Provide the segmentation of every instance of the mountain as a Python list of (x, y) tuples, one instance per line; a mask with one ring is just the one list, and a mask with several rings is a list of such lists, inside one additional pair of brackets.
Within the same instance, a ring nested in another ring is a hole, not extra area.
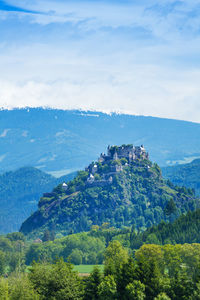
[(62, 178), (56, 178), (42, 171), (32, 167), (24, 167), (14, 171), (6, 172), (0, 176), (0, 232), (1, 234), (19, 230), (21, 223), (37, 208), (38, 200), (46, 190), (51, 190), (53, 187), (61, 182), (69, 180), (73, 178), (73, 174), (61, 177)]
[(195, 159), (190, 163), (167, 167), (162, 168), (162, 170), (163, 176), (171, 181), (176, 185), (189, 187), (195, 189), (196, 194), (200, 197), (200, 159)]
[(134, 249), (138, 248), (143, 244), (151, 244), (151, 243), (160, 245), (169, 244), (200, 243), (200, 211), (199, 209), (193, 212), (189, 212), (185, 215), (182, 215), (176, 220), (172, 223), (169, 224), (162, 222), (159, 225), (149, 228), (144, 232), (134, 236), (134, 237), (131, 241), (131, 245)]
[(161, 171), (157, 164), (153, 164), (148, 158), (149, 156), (143, 146), (135, 147), (132, 145), (123, 145), (119, 147), (116, 146), (108, 147), (107, 154), (102, 154), (96, 163), (92, 163), (83, 171), (78, 172), (78, 175), (66, 185), (59, 185), (53, 189), (52, 193), (46, 193), (40, 200), (38, 206), (38, 210), (27, 219), (22, 225), (20, 230), (25, 234), (29, 234), (40, 236), (46, 229), (65, 234), (76, 232), (86, 231), (90, 229), (91, 225), (100, 225), (107, 222), (112, 226), (116, 227), (129, 226), (133, 224), (137, 227), (149, 227), (153, 224), (158, 224), (162, 219), (171, 221), (181, 214), (189, 210), (193, 210), (199, 207), (199, 199), (195, 198), (192, 190), (186, 188), (176, 187), (171, 183), (166, 181), (162, 178)]
[(114, 114), (107, 114), (96, 112), (68, 111), (38, 108), (36, 109), (26, 108), (28, 109), (0, 110), (0, 172), (14, 170), (23, 166), (30, 165), (47, 172), (57, 172), (58, 177), (67, 173), (84, 168), (91, 161), (95, 159), (100, 151), (105, 151), (108, 144), (112, 145), (126, 143), (145, 144), (148, 150), (151, 154), (151, 160), (156, 162), (163, 166), (174, 163), (181, 160), (200, 158), (200, 124), (182, 121), (150, 117)]

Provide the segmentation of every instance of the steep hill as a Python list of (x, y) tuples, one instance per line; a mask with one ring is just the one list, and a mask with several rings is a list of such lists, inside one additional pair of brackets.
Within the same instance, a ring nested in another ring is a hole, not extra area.
[(195, 189), (196, 194), (200, 197), (200, 159), (196, 159), (191, 162), (192, 163), (178, 165), (169, 167), (166, 167), (162, 168), (162, 172), (164, 177), (170, 180), (176, 185), (189, 187)]
[(120, 227), (135, 224), (136, 227), (147, 227), (159, 223), (162, 219), (171, 221), (181, 214), (189, 210), (193, 210), (199, 206), (199, 199), (195, 199), (192, 189), (176, 187), (168, 181), (168, 184), (162, 177), (160, 168), (155, 164), (148, 160), (148, 155), (142, 146), (134, 148), (132, 145), (123, 145), (120, 147), (114, 146), (108, 148), (108, 155), (102, 154), (97, 163), (91, 163), (85, 171), (80, 171), (74, 180), (70, 181), (67, 186), (59, 185), (50, 193), (45, 194), (39, 201), (38, 210), (25, 221), (21, 227), (21, 231), (26, 234), (31, 234), (41, 235), (45, 229), (53, 230), (66, 234), (73, 232), (87, 231), (93, 225), (100, 225), (105, 222), (109, 222), (111, 226)]
[(192, 159), (200, 157), (200, 124), (174, 120), (149, 117), (113, 114), (109, 115), (95, 112), (67, 111), (44, 109), (20, 109), (8, 111), (4, 110), (0, 111), (0, 172), (5, 172), (9, 170), (14, 170), (22, 166), (29, 165), (39, 168), (44, 171), (59, 171), (58, 176), (77, 170), (84, 168), (86, 164), (95, 159), (100, 151), (105, 150), (106, 145), (111, 144), (131, 143), (138, 144), (145, 144), (151, 155), (151, 159), (163, 166), (169, 163), (173, 164), (176, 160)]
[(60, 178), (56, 178), (42, 171), (32, 167), (24, 167), (12, 172), (12, 171), (0, 175), (0, 234), (18, 230), (22, 222), (37, 208), (38, 200), (46, 190), (50, 190), (56, 185), (66, 180), (73, 178), (73, 174)]

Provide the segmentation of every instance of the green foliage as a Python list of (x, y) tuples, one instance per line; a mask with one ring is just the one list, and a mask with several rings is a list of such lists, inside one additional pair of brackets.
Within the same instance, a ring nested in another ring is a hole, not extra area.
[(53, 230), (49, 231), (51, 230), (46, 229), (42, 238), (42, 240), (43, 242), (52, 241), (55, 239), (55, 234)]
[(164, 293), (160, 293), (157, 297), (154, 298), (154, 300), (171, 300), (171, 298), (166, 295), (168, 294)]
[(5, 300), (9, 300), (9, 291), (8, 280), (4, 278), (0, 278), (0, 299)]
[(1, 204), (0, 213), (0, 234), (4, 234), (10, 232), (17, 231), (24, 220), (29, 217), (31, 213), (37, 209), (38, 200), (44, 192), (51, 190), (54, 186), (63, 181), (68, 180), (74, 176), (72, 173), (61, 178), (56, 178), (35, 168), (31, 167), (25, 167), (17, 170), (4, 173), (0, 176), (0, 200)]
[(115, 276), (117, 276), (120, 271), (121, 268), (124, 263), (127, 263), (128, 259), (128, 254), (127, 250), (123, 248), (119, 241), (111, 241), (105, 252), (105, 267), (104, 271), (106, 275), (112, 274)]
[(82, 264), (83, 258), (83, 252), (80, 250), (76, 248), (77, 249), (73, 249), (70, 255), (70, 260), (73, 264), (78, 265)]
[(200, 243), (200, 209), (194, 212), (189, 212), (185, 215), (180, 216), (177, 220), (170, 224), (163, 222), (156, 226), (149, 228), (144, 232), (134, 236), (134, 239), (131, 239), (131, 248), (135, 249), (139, 248), (142, 244), (147, 243), (151, 243), (163, 245), (164, 244), (173, 244), (177, 243), (181, 244), (188, 243)]
[(25, 235), (24, 237), (23, 233), (19, 232), (13, 232), (6, 235), (6, 236), (9, 240), (13, 242), (13, 241), (17, 242), (15, 241), (23, 241), (24, 243), (25, 239)]
[[(30, 237), (42, 237), (42, 233), (46, 230), (51, 230), (53, 223), (54, 225), (55, 233), (60, 233), (66, 235), (72, 232), (77, 232), (88, 231), (92, 225), (96, 225), (100, 226), (104, 223), (110, 223), (110, 225), (119, 228), (126, 226), (130, 226), (134, 223), (136, 227), (144, 229), (158, 223), (162, 220), (168, 221), (172, 221), (181, 214), (194, 209), (199, 206), (199, 199), (196, 199), (190, 190), (173, 186), (163, 180), (160, 169), (157, 164), (153, 164), (147, 160), (138, 159), (127, 166), (122, 171), (112, 175), (112, 184), (105, 184), (102, 180), (111, 170), (111, 163), (118, 164), (125, 163), (125, 161), (109, 161), (103, 165), (97, 162), (99, 168), (95, 176), (94, 185), (88, 185), (86, 180), (89, 174), (87, 171), (80, 171), (75, 178), (68, 183), (68, 188), (65, 192), (60, 185), (53, 190), (49, 197), (41, 198), (39, 205), (39, 209), (22, 224), (21, 231)], [(95, 185), (95, 182), (100, 184)]]
[(132, 300), (144, 300), (146, 296), (145, 295), (145, 285), (140, 282), (141, 281), (134, 280), (134, 281), (130, 283), (127, 285), (125, 290), (127, 299)]
[(102, 280), (102, 275), (100, 269), (97, 267), (95, 267), (88, 278), (87, 278), (85, 287), (84, 300), (97, 300), (99, 298), (99, 294), (98, 287), (100, 284)]
[(176, 206), (176, 205), (173, 199), (170, 199), (167, 203), (166, 207), (165, 208), (165, 213), (166, 215), (170, 215), (174, 213), (175, 213), (176, 209), (177, 209)]
[(184, 187), (182, 186), (188, 187), (191, 194), (194, 194), (194, 189), (198, 196), (199, 194), (200, 196), (200, 180), (199, 176), (200, 170), (200, 159), (196, 159), (190, 163), (186, 164), (182, 164), (169, 167), (162, 168), (162, 172), (164, 177), (170, 180), (174, 185), (179, 185), (177, 186)]
[[(92, 271), (89, 277), (79, 277), (70, 263), (64, 262), (63, 258), (54, 263), (42, 262), (44, 263), (35, 263), (28, 269), (28, 273), (24, 273), (18, 269), (16, 273), (12, 273), (8, 278), (0, 278), (0, 299), (5, 300), (22, 300), (29, 299), (38, 300), (42, 299), (55, 300), (73, 299), (94, 300), (109, 299), (122, 300), (133, 299), (142, 300), (146, 299), (151, 300), (198, 300), (200, 288), (200, 244), (168, 245), (143, 245), (140, 249), (136, 251), (134, 259), (128, 255), (126, 251), (119, 242), (115, 240), (110, 243), (106, 251), (105, 258), (105, 273), (101, 272), (99, 268), (95, 267)], [(46, 244), (53, 244), (56, 242), (47, 242)], [(64, 242), (66, 238), (64, 238), (59, 241)], [(134, 232), (134, 227), (131, 231)]]
[(6, 257), (5, 253), (0, 250), (0, 275), (2, 275), (3, 274), (5, 270), (6, 262), (5, 257)]
[(68, 263), (66, 263), (62, 260), (58, 260), (55, 264), (51, 265), (46, 263), (42, 264), (34, 263), (31, 269), (30, 268), (30, 273), (28, 277), (32, 284), (33, 284), (34, 288), (43, 299), (47, 299), (51, 300), (55, 299), (70, 300), (68, 299), (77, 300), (82, 299), (82, 290), (79, 277), (78, 278), (77, 273), (72, 270), (72, 266)]
[(77, 264), (103, 264), (103, 257), (102, 253), (104, 252), (105, 248), (105, 244), (104, 240), (92, 236), (88, 233), (81, 233), (79, 234), (74, 234), (57, 240), (43, 243), (35, 243), (31, 244), (26, 253), (26, 263), (30, 265), (32, 261), (47, 261), (52, 262), (58, 257), (63, 257), (66, 261), (70, 257), (72, 263)]
[(98, 287), (98, 292), (99, 300), (112, 300), (116, 299), (117, 293), (117, 288), (115, 280), (113, 275), (106, 275), (101, 282)]
[(31, 300), (37, 300), (41, 299), (38, 294), (34, 289), (33, 286), (29, 280), (26, 275), (20, 275), (20, 277), (13, 277), (9, 278), (10, 283), (9, 284), (9, 298), (7, 299), (14, 300), (26, 300), (24, 299)]

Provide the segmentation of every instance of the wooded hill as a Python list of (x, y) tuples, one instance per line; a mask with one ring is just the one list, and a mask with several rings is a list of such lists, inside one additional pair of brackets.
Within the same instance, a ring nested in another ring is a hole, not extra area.
[[(88, 231), (92, 225), (100, 225), (105, 222), (109, 222), (111, 226), (119, 228), (123, 226), (129, 226), (134, 224), (136, 228), (144, 228), (160, 223), (161, 220), (167, 220), (172, 221), (181, 214), (199, 207), (199, 199), (195, 198), (193, 191), (189, 189), (175, 186), (162, 178), (161, 171), (157, 165), (146, 159), (136, 159), (128, 165), (125, 158), (114, 160), (103, 163), (97, 162), (98, 171), (94, 175), (94, 181), (92, 185), (87, 182), (90, 175), (88, 171), (80, 171), (72, 181), (68, 182), (68, 186), (66, 191), (61, 184), (53, 189), (52, 193), (47, 194), (39, 200), (38, 210), (27, 219), (22, 225), (20, 230), (25, 234), (32, 236), (41, 236), (46, 229), (52, 230), (65, 235), (74, 232)], [(103, 185), (95, 184), (95, 182), (102, 182), (105, 175), (111, 171), (114, 165), (122, 166), (122, 171), (116, 173), (112, 175), (112, 183)]]
[(56, 178), (38, 169), (31, 167), (24, 167), (17, 170), (4, 173), (0, 176), (0, 234), (2, 234), (14, 231), (18, 231), (22, 222), (33, 212), (37, 209), (38, 201), (44, 192), (51, 189), (56, 185), (65, 180), (69, 180), (73, 178), (74, 174), (67, 175), (60, 178)]
[(196, 194), (200, 197), (200, 159), (195, 159), (190, 163), (186, 164), (182, 164), (169, 167), (162, 168), (162, 172), (164, 177), (169, 179), (171, 181), (176, 185), (189, 187), (195, 189)]
[(131, 242), (130, 246), (134, 249), (138, 248), (144, 244), (157, 244), (161, 245), (168, 244), (173, 244), (196, 243), (200, 243), (200, 211), (199, 209), (193, 212), (189, 212), (185, 215), (181, 215), (178, 219), (173, 222), (168, 224), (164, 222), (162, 222), (158, 225), (147, 229), (146, 231), (136, 235), (134, 235), (134, 238), (130, 238)]

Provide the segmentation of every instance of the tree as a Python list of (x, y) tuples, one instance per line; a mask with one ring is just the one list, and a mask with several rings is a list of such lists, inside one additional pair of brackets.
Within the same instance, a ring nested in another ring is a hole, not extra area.
[[(190, 298), (190, 296), (194, 293), (195, 287), (193, 281), (188, 276), (184, 270), (177, 272), (174, 277), (171, 278), (171, 287), (168, 293), (172, 299), (185, 300), (191, 299)], [(195, 298), (192, 300), (196, 300)]]
[(9, 240), (13, 241), (17, 241), (20, 240), (24, 242), (25, 241), (25, 237), (23, 233), (19, 232), (15, 232), (7, 234), (7, 236), (6, 236)]
[(11, 253), (9, 256), (9, 272), (12, 272), (16, 270), (18, 266), (19, 269), (21, 269), (20, 266), (21, 261), (20, 257), (20, 253), (18, 252), (13, 252), (15, 253)]
[(126, 290), (126, 299), (133, 300), (141, 300), (145, 299), (145, 285), (140, 282), (141, 281), (134, 280), (133, 282), (128, 284), (126, 287), (125, 292)]
[(127, 250), (123, 248), (119, 241), (116, 240), (111, 242), (110, 243), (105, 252), (105, 270), (104, 268), (105, 275), (111, 274), (115, 276), (117, 276), (118, 275), (121, 268), (124, 263), (127, 263), (128, 259), (128, 254)]
[(72, 271), (72, 265), (63, 261), (63, 259), (60, 259), (54, 264), (43, 263), (43, 264), (34, 263), (30, 271), (29, 278), (38, 294), (45, 299), (69, 300), (77, 300), (82, 299), (82, 293), (83, 295), (82, 287), (80, 283), (80, 280), (76, 272)]
[(127, 295), (126, 288), (130, 282), (131, 283), (135, 281), (136, 277), (135, 270), (136, 272), (136, 266), (135, 262), (132, 257), (129, 257), (128, 261), (122, 265), (120, 272), (118, 274), (117, 279), (116, 277), (117, 289), (118, 295), (120, 299), (127, 299)]
[(71, 263), (76, 264), (74, 265), (78, 265), (82, 264), (82, 262), (83, 252), (80, 250), (76, 248), (74, 249), (73, 249), (70, 255), (70, 259)]
[(6, 264), (5, 261), (5, 253), (4, 252), (0, 250), (0, 274), (1, 276), (4, 272)]
[(52, 240), (51, 239), (51, 235), (49, 230), (47, 229), (46, 229), (42, 238), (42, 241), (45, 242)]
[(165, 213), (168, 217), (169, 216), (174, 213), (176, 212), (177, 208), (175, 203), (173, 199), (170, 199), (167, 204), (165, 208)]
[(159, 265), (162, 261), (162, 253), (160, 247), (156, 245), (143, 245), (135, 254), (135, 255), (137, 259), (137, 265), (135, 273), (136, 273), (136, 279), (141, 281), (145, 286), (145, 291), (147, 299), (150, 300), (152, 299), (161, 292), (163, 291), (164, 287), (163, 288), (163, 283), (161, 280), (162, 277), (161, 270), (164, 267)]
[(167, 295), (166, 293), (160, 293), (156, 298), (155, 296), (154, 300), (170, 300), (172, 299), (168, 296)]
[(200, 283), (199, 281), (196, 285), (195, 289), (192, 295), (191, 294), (190, 300), (195, 300), (193, 299), (198, 300), (200, 300)]
[(182, 263), (183, 263), (180, 253), (182, 245), (165, 245), (163, 246), (164, 254), (164, 263), (166, 268), (167, 268), (169, 276), (172, 277), (180, 271)]
[(84, 296), (84, 300), (97, 300), (99, 298), (98, 291), (98, 287), (100, 284), (102, 280), (102, 276), (101, 272), (98, 267), (94, 267), (94, 268), (90, 275), (86, 281), (85, 292)]
[(40, 299), (38, 293), (34, 290), (33, 286), (29, 280), (26, 275), (23, 275), (19, 277), (11, 277), (9, 280), (9, 298), (6, 299), (17, 300), (25, 300), (23, 299), (30, 300), (38, 300)]
[(105, 276), (102, 281), (99, 285), (98, 287), (98, 291), (99, 299), (102, 300), (112, 300), (116, 299), (117, 293), (117, 288), (115, 280), (113, 275), (107, 275), (109, 276)]
[(149, 264), (151, 262), (155, 263), (158, 268), (160, 272), (164, 273), (164, 264), (162, 247), (158, 245), (150, 244), (148, 245), (143, 245), (140, 249), (136, 251), (135, 256), (138, 262), (144, 262), (147, 264)]
[(9, 293), (8, 280), (3, 278), (1, 278), (0, 281), (0, 299), (5, 300), (9, 300)]

